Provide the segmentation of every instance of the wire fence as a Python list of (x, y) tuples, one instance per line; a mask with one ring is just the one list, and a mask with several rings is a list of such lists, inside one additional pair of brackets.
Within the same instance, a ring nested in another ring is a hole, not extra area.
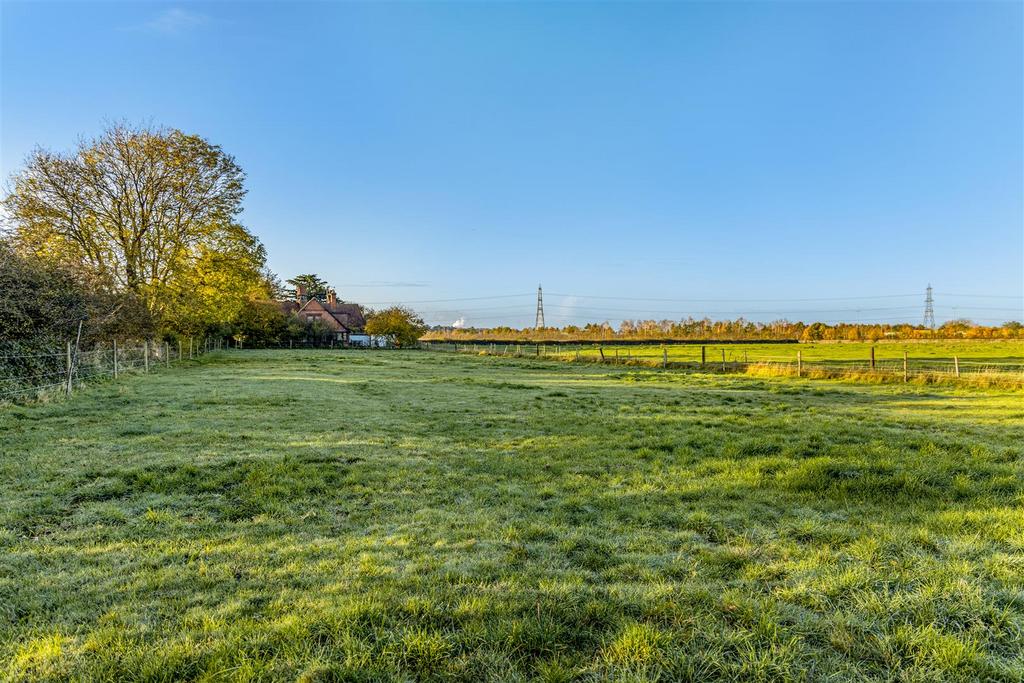
[(907, 350), (898, 351), (897, 356), (883, 358), (877, 357), (873, 346), (861, 357), (835, 358), (807, 357), (803, 349), (794, 349), (789, 345), (780, 345), (770, 353), (738, 345), (708, 345), (641, 347), (603, 346), (599, 344), (537, 344), (449, 343), (423, 342), (422, 347), (433, 351), (520, 358), (531, 358), (583, 363), (601, 363), (709, 372), (789, 375), (803, 377), (859, 376), (891, 381), (987, 379), (1017, 385), (1024, 385), (1024, 358), (962, 358), (956, 355), (948, 357), (912, 357)]
[(296, 350), (359, 350), (398, 349), (392, 337), (385, 335), (359, 335), (358, 338), (343, 340), (334, 338), (318, 339), (296, 339), (280, 341), (236, 342), (231, 348), (247, 350), (263, 350), (268, 349), (279, 350), (283, 349)]
[[(864, 358), (835, 358), (807, 357), (802, 349), (780, 346), (771, 353), (738, 345), (696, 345), (679, 347), (630, 347), (556, 343), (518, 344), (424, 342), (419, 346), (432, 351), (581, 363), (599, 363), (689, 371), (808, 377), (855, 377), (883, 381), (913, 381), (960, 380), (1024, 388), (1024, 358), (911, 357), (905, 349), (901, 358), (877, 358), (873, 346)], [(77, 348), (69, 341), (62, 350), (0, 352), (0, 403), (25, 402), (55, 395), (69, 395), (77, 388), (92, 382), (118, 378), (123, 375), (154, 372), (210, 352), (229, 348), (221, 339), (192, 338), (168, 342), (145, 341), (128, 343), (113, 341), (97, 344), (87, 350)]]
[(132, 342), (113, 341), (96, 344), (88, 350), (77, 348), (73, 342), (67, 342), (62, 350), (53, 349), (34, 353), (22, 351), (0, 354), (0, 403), (26, 402), (56, 395), (69, 395), (84, 384), (107, 379), (117, 379), (123, 375), (155, 372), (186, 360), (195, 359), (207, 353), (225, 348), (221, 339), (201, 338), (181, 338), (175, 342), (160, 342), (147, 340)]

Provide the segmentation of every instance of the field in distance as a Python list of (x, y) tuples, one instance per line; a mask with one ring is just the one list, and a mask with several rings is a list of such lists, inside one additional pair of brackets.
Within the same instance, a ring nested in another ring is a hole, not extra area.
[[(956, 356), (965, 368), (984, 366), (994, 370), (1024, 368), (1024, 340), (942, 340), (937, 341), (822, 342), (788, 343), (695, 343), (656, 345), (603, 345), (605, 358), (625, 358), (661, 360), (666, 350), (670, 362), (699, 363), (703, 345), (708, 363), (721, 362), (724, 350), (726, 362), (794, 362), (799, 351), (804, 362), (833, 362), (864, 365), (870, 362), (872, 347), (877, 362), (901, 363), (905, 351), (913, 364), (950, 365)], [(544, 346), (546, 351), (558, 351), (569, 357), (574, 357), (578, 348), (581, 358), (594, 359), (600, 357), (597, 342), (570, 343), (554, 342)], [(519, 345), (521, 351), (528, 355), (536, 349), (535, 345)], [(499, 352), (507, 347), (511, 354), (517, 345), (496, 344)]]
[(1024, 617), (1024, 392), (998, 389), (850, 384), (824, 380), (676, 373), (625, 366), (561, 363), (422, 352), (283, 351), (217, 353), (187, 366), (91, 387), (63, 402), (0, 407), (0, 669), (12, 680), (620, 680), (1022, 680)]

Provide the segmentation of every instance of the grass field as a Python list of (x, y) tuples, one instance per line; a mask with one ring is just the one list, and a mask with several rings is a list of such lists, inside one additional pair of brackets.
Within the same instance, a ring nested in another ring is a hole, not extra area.
[(531, 344), (441, 344), (428, 342), (424, 347), (439, 351), (456, 351), (508, 357), (530, 357), (567, 361), (596, 362), (684, 370), (736, 372), (762, 377), (794, 375), (812, 378), (843, 379), (868, 383), (907, 382), (920, 384), (951, 383), (1024, 390), (1024, 340), (939, 340), (921, 341), (784, 343), (626, 344), (569, 343)]
[[(871, 347), (875, 348), (876, 362), (901, 362), (905, 351), (913, 364), (952, 363), (954, 356), (959, 358), (964, 368), (975, 366), (1024, 366), (1024, 340), (995, 340), (971, 341), (942, 340), (934, 341), (838, 342), (825, 342), (790, 344), (705, 344), (707, 362), (720, 362), (724, 351), (728, 362), (759, 362), (764, 361), (793, 362), (799, 350), (804, 362), (832, 362), (866, 364), (870, 361)], [(606, 357), (616, 354), (660, 360), (665, 349), (671, 362), (699, 362), (701, 358), (701, 344), (680, 344), (667, 346), (651, 345), (604, 347)], [(581, 357), (596, 358), (599, 352), (594, 344), (580, 346)], [(574, 345), (567, 353), (576, 354)]]
[(422, 352), (279, 352), (216, 353), (188, 366), (92, 387), (65, 402), (0, 407), (0, 676), (15, 680), (765, 680), (1020, 681), (1024, 673), (1024, 392), (658, 372), (629, 367), (553, 363)]

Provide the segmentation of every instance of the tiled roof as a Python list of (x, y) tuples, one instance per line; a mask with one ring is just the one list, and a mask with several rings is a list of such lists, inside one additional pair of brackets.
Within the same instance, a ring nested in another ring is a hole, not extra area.
[(338, 303), (330, 304), (315, 299), (311, 299), (300, 306), (297, 301), (287, 301), (279, 302), (282, 311), (288, 314), (294, 314), (303, 310), (316, 300), (317, 307), (326, 310), (339, 323), (350, 331), (361, 331), (365, 325), (365, 319), (360, 305), (352, 303)]

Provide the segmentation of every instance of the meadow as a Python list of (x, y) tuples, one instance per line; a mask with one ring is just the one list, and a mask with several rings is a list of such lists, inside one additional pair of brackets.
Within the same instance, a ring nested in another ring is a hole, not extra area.
[(515, 356), (542, 356), (570, 361), (615, 362), (657, 366), (667, 363), (678, 368), (689, 367), (711, 369), (726, 363), (729, 370), (764, 370), (753, 366), (778, 366), (795, 370), (798, 360), (809, 370), (832, 370), (836, 376), (844, 372), (861, 373), (876, 368), (879, 372), (878, 380), (886, 373), (902, 375), (904, 353), (907, 357), (910, 375), (919, 374), (934, 379), (947, 375), (985, 375), (988, 379), (1020, 388), (1024, 379), (1024, 340), (1014, 339), (992, 340), (951, 340), (855, 342), (745, 343), (716, 342), (708, 343), (644, 344), (556, 343), (540, 344), (449, 344), (427, 343), (429, 347), (440, 350), (479, 351), (490, 355)]
[(94, 384), (65, 401), (0, 407), (0, 676), (13, 681), (494, 680), (1024, 681), (1024, 392), (1009, 389), (875, 384), (689, 372), (422, 352), (323, 351), (220, 352), (153, 374)]
[[(701, 350), (703, 346), (708, 363), (721, 362), (723, 351), (728, 362), (793, 362), (799, 351), (804, 362), (829, 362), (865, 365), (870, 362), (873, 347), (877, 362), (902, 362), (905, 351), (912, 363), (951, 364), (956, 356), (964, 367), (977, 366), (1024, 366), (1024, 340), (1006, 339), (1002, 340), (946, 340), (924, 341), (837, 342), (771, 343), (731, 343), (725, 342), (672, 344), (602, 345), (595, 343), (546, 345), (544, 351), (558, 353), (570, 358), (578, 349), (582, 358), (589, 359), (600, 358), (599, 347), (607, 358), (643, 358), (661, 361), (666, 350), (670, 362), (698, 363), (701, 359)], [(525, 355), (536, 351), (535, 345), (519, 345)], [(498, 343), (497, 350), (506, 348)]]

